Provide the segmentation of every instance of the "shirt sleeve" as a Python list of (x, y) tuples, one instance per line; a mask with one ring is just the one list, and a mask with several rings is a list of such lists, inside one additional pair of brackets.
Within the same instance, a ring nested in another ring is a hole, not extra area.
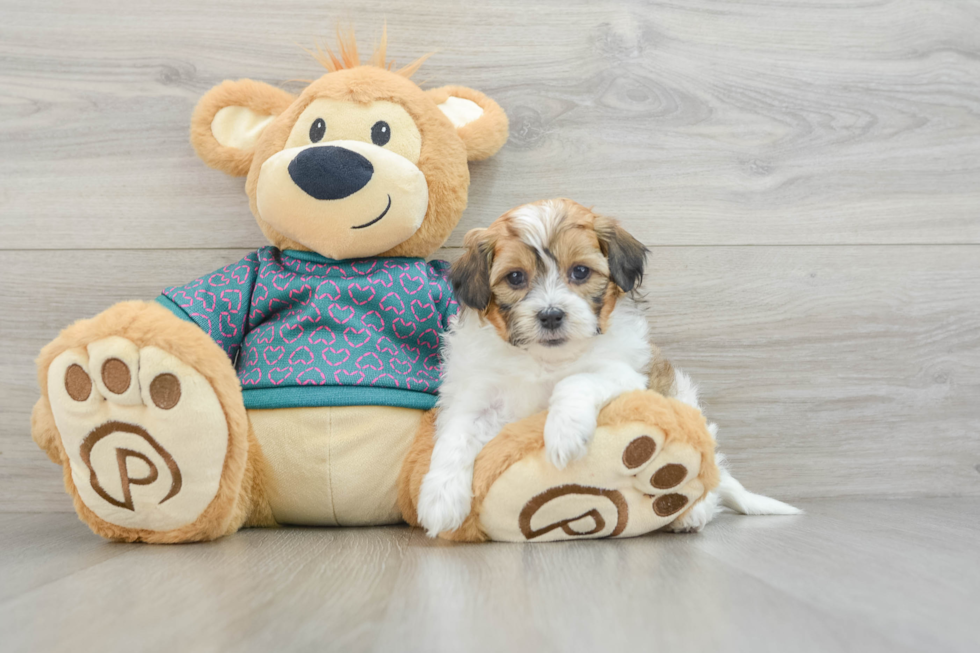
[(450, 263), (440, 260), (434, 260), (429, 262), (430, 271), (429, 275), (430, 283), (430, 290), (433, 302), (439, 313), (439, 326), (442, 332), (448, 329), (450, 320), (458, 311), (458, 307), (449, 278)]
[(253, 252), (241, 260), (185, 285), (168, 288), (157, 298), (158, 302), (181, 318), (195, 323), (207, 333), (235, 363), (248, 327), (248, 315), (253, 291), (258, 274), (259, 262), (257, 252)]

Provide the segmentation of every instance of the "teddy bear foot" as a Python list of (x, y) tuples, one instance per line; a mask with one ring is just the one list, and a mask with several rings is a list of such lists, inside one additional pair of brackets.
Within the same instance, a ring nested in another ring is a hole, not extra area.
[(52, 411), (80, 501), (96, 516), (112, 528), (114, 537), (127, 540), (143, 539), (138, 533), (149, 529), (164, 540), (197, 521), (216, 497), (228, 447), (229, 429), (217, 396), (202, 375), (157, 347), (138, 348), (133, 342), (115, 335), (63, 353), (54, 360), (48, 372), (48, 392)]
[[(491, 539), (501, 541), (542, 541), (635, 536), (665, 527), (690, 512), (717, 483), (718, 473), (713, 454), (713, 441), (698, 410), (653, 392), (643, 391), (620, 396), (600, 413), (597, 430), (585, 456), (560, 471), (550, 463), (541, 445), (511, 465), (493, 481), (481, 502), (478, 515), (480, 530)], [(490, 450), (484, 463), (493, 464), (494, 451)], [(498, 447), (508, 447), (506, 430)], [(511, 440), (527, 442), (527, 433)]]
[(227, 412), (210, 381), (197, 369), (160, 348), (116, 335), (96, 338), (86, 343), (84, 338), (70, 338), (71, 334), (52, 344), (68, 345), (50, 361), (46, 375), (50, 418), (35, 411), (35, 440), (47, 436), (53, 457), (66, 464), (65, 482), (81, 518), (97, 533), (111, 539), (131, 541), (174, 542), (214, 539), (237, 526), (230, 523), (239, 499), (247, 446), (247, 426), (230, 427), (227, 415), (236, 413), (234, 405)]

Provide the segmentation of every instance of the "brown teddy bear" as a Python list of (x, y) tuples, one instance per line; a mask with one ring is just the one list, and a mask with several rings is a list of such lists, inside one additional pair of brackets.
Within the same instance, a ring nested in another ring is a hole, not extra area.
[[(352, 36), (341, 40), (339, 57), (328, 51), (319, 57), (329, 72), (296, 95), (252, 80), (225, 81), (205, 94), (192, 116), (191, 142), (205, 164), (245, 179), (251, 210), (271, 245), (189, 284), (166, 289), (156, 302), (124, 302), (64, 330), (38, 357), (41, 397), (33, 411), (32, 437), (64, 471), (65, 484), (81, 519), (103, 537), (125, 541), (174, 542), (211, 540), (246, 526), (387, 524), (415, 520), (414, 507), (432, 448), (431, 416), (439, 384), (439, 342), (457, 309), (444, 262), (424, 260), (444, 243), (465, 209), (469, 181), (468, 162), (492, 156), (508, 139), (507, 117), (498, 105), (481, 93), (458, 85), (424, 91), (409, 79), (422, 60), (396, 71), (385, 59), (385, 39), (368, 64), (362, 65)], [(543, 459), (541, 415), (511, 426), (483, 451), (475, 469), (473, 515), (460, 530), (445, 536), (459, 540), (526, 540), (633, 535), (669, 524), (717, 484), (712, 441), (699, 412), (650, 392), (621, 397), (603, 410), (593, 445), (583, 461), (559, 473)], [(668, 515), (651, 508), (648, 495), (632, 488), (667, 442), (688, 461), (689, 473)]]

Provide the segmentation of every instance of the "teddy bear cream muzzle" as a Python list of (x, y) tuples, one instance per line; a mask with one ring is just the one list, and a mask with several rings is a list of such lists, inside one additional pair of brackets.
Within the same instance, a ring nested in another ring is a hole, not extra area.
[(428, 207), (428, 187), (424, 176), (417, 166), (403, 156), (369, 143), (351, 140), (340, 140), (284, 149), (262, 163), (256, 193), (257, 208), (261, 218), (286, 236), (330, 258), (339, 260), (369, 256), (401, 244), (420, 228)]

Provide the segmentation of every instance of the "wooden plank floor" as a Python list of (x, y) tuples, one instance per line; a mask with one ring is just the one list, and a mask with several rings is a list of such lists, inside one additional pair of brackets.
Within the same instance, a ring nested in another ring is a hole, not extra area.
[[(241, 0), (0, 0), (0, 517), (0, 650), (391, 650), (966, 651), (980, 650), (977, 549), (980, 488), (980, 3), (963, 0), (825, 1), (657, 0), (529, 1)], [(238, 258), (265, 243), (249, 212), (242, 181), (205, 169), (188, 144), (189, 115), (200, 95), (225, 78), (253, 77), (293, 91), (322, 71), (299, 47), (330, 40), (338, 20), (353, 23), (367, 48), (387, 19), (391, 54), (402, 63), (435, 50), (417, 77), (427, 87), (453, 83), (479, 88), (498, 100), (511, 118), (511, 138), (498, 156), (473, 166), (469, 207), (440, 256), (456, 257), (466, 229), (485, 225), (510, 206), (545, 197), (569, 196), (619, 219), (651, 248), (645, 305), (657, 340), (699, 382), (737, 476), (753, 489), (801, 502), (809, 512), (800, 518), (724, 518), (696, 537), (657, 535), (630, 541), (539, 546), (447, 546), (405, 529), (247, 531), (213, 544), (169, 548), (102, 543), (74, 518), (59, 472), (29, 439), (29, 413), (37, 394), (33, 357), (65, 325), (124, 299), (147, 298)]]
[(70, 514), (0, 514), (0, 629), (3, 651), (266, 651), (270, 650), (403, 651), (603, 651), (648, 650), (664, 652), (857, 651), (976, 651), (980, 632), (975, 615), (980, 596), (980, 567), (975, 563), (980, 540), (980, 498), (890, 500), (812, 500), (803, 504), (808, 514), (798, 517), (746, 517), (725, 515), (699, 535), (656, 534), (632, 540), (518, 545), (452, 545), (433, 541), (408, 528), (251, 530), (210, 544), (171, 546), (111, 544), (98, 539)]

